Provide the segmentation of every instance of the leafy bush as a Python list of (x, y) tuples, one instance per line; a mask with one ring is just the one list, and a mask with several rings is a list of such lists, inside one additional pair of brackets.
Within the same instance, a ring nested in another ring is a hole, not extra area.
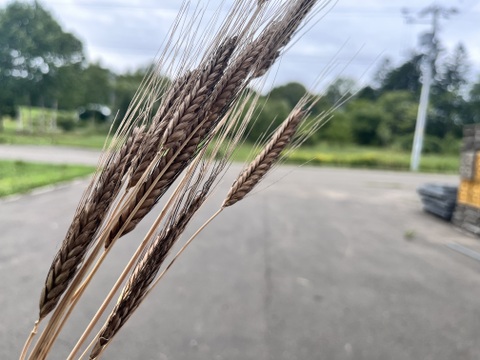
[(75, 115), (58, 113), (56, 121), (57, 123), (57, 127), (66, 132), (68, 132), (74, 130), (77, 125), (78, 121), (76, 120)]
[[(444, 140), (434, 136), (429, 135), (425, 135), (422, 150), (422, 154), (446, 154), (455, 155), (459, 154), (460, 150), (460, 145), (461, 141), (451, 136), (447, 136)], [(413, 134), (409, 134), (397, 138), (394, 144), (393, 148), (400, 151), (411, 152), (412, 148), (414, 135)]]

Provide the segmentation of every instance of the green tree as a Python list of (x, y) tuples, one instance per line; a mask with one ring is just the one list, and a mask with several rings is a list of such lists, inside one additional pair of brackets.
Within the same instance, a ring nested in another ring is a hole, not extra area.
[(469, 93), (468, 100), (468, 115), (471, 123), (480, 123), (480, 77), (479, 77), (477, 82), (473, 85)]
[(323, 141), (336, 144), (350, 144), (354, 143), (354, 135), (351, 117), (349, 113), (341, 109), (341, 110), (336, 111), (331, 119), (323, 125), (321, 129), (314, 134), (311, 139), (307, 139), (307, 144), (314, 144)]
[(461, 137), (463, 125), (470, 122), (468, 111), (468, 106), (464, 94), (464, 90), (467, 83), (467, 78), (469, 70), (468, 57), (465, 47), (460, 43), (454, 51), (440, 66), (432, 89), (431, 104), (427, 127), (427, 133), (442, 139), (448, 136)]
[(362, 99), (356, 99), (349, 103), (346, 110), (351, 120), (353, 136), (356, 143), (362, 145), (379, 145), (381, 142), (378, 136), (378, 131), (379, 125), (385, 120), (385, 113), (378, 106), (375, 102)]
[(84, 97), (85, 93), (84, 79), (83, 75), (84, 71), (83, 64), (77, 63), (61, 67), (57, 71), (55, 78), (56, 83), (52, 91), (53, 95), (58, 101), (58, 109), (67, 109), (69, 110), (78, 108), (80, 106), (85, 105)]
[(340, 77), (336, 79), (333, 83), (329, 85), (323, 96), (330, 105), (332, 107), (337, 107), (342, 105), (348, 99), (352, 96), (355, 88), (355, 82), (353, 79)]
[(93, 103), (107, 105), (111, 105), (114, 88), (114, 74), (107, 69), (103, 67), (98, 63), (90, 64), (82, 73), (83, 81), (83, 96), (82, 96), (84, 104)]
[(377, 103), (379, 108), (383, 114), (383, 118), (377, 129), (377, 136), (380, 143), (385, 146), (390, 146), (403, 137), (414, 132), (418, 105), (417, 101), (411, 93), (406, 91), (393, 91), (385, 93), (378, 99)]
[(468, 60), (468, 55), (465, 46), (461, 43), (456, 46), (452, 55), (447, 57), (446, 61), (441, 65), (439, 73), (436, 80), (435, 86), (438, 92), (439, 91), (459, 93), (467, 83), (467, 77), (470, 70), (470, 66)]
[(293, 82), (294, 83), (289, 83), (283, 86), (278, 87), (274, 88), (269, 94), (269, 97), (273, 100), (278, 100), (286, 102), (290, 108), (293, 108), (298, 102), (307, 92), (306, 88), (301, 84)]
[(117, 115), (117, 119), (122, 119), (125, 115), (129, 106), (137, 91), (146, 73), (146, 69), (139, 69), (139, 70), (116, 76), (114, 83), (114, 99), (113, 112)]
[(387, 78), (392, 72), (394, 70), (391, 59), (387, 57), (383, 58), (385, 59), (382, 59), (375, 72), (373, 76), (373, 81), (372, 86), (376, 88), (381, 88), (385, 83)]
[(246, 133), (246, 139), (250, 142), (255, 142), (266, 133), (273, 131), (289, 114), (292, 108), (288, 101), (283, 99), (261, 98), (257, 104), (253, 116), (253, 120), (248, 125)]
[(421, 86), (420, 80), (421, 74), (420, 66), (423, 56), (418, 54), (413, 54), (410, 59), (398, 67), (392, 69), (381, 76), (382, 81), (381, 82), (379, 92), (382, 93), (389, 91), (403, 90), (412, 92), (419, 95)]
[[(5, 8), (0, 10), (0, 80), (11, 87), (10, 91), (14, 94), (15, 103), (22, 101), (37, 105), (46, 105), (56, 101), (58, 82), (56, 78), (61, 68), (70, 65), (80, 63), (84, 60), (83, 47), (81, 42), (73, 35), (64, 31), (48, 11), (47, 11), (36, 1), (32, 3), (16, 2), (9, 3)], [(0, 103), (1, 109), (5, 103)]]

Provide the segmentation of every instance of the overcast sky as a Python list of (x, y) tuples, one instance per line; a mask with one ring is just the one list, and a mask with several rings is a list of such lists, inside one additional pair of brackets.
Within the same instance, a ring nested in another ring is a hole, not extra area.
[[(434, 0), (409, 0), (397, 1), (375, 0), (338, 0), (336, 6), (295, 45), (283, 59), (275, 81), (278, 85), (290, 81), (299, 81), (308, 85), (337, 54), (338, 72), (348, 63), (342, 75), (359, 79), (370, 68), (375, 70), (375, 61), (380, 57), (389, 56), (396, 64), (406, 59), (411, 51), (417, 47), (419, 34), (430, 29), (430, 18), (424, 18), (424, 24), (407, 24), (402, 14), (402, 8), (408, 8), (415, 14), (425, 7), (433, 4)], [(182, 1), (176, 0), (45, 0), (41, 2), (57, 19), (66, 30), (72, 32), (84, 42), (89, 60), (98, 61), (105, 66), (118, 71), (130, 70), (149, 63), (157, 52)], [(443, 0), (434, 2), (439, 5), (456, 7), (460, 12), (447, 20), (441, 20), (440, 38), (445, 48), (451, 50), (461, 41), (467, 48), (472, 68), (472, 79), (477, 80), (480, 72), (480, 0)], [(219, 0), (210, 0), (210, 6), (214, 9)], [(8, 0), (0, 0), (0, 5), (5, 5)]]

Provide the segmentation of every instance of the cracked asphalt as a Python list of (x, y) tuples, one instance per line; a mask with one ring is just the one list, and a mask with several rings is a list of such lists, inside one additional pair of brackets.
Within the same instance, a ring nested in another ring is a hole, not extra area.
[[(478, 240), (423, 212), (415, 188), (426, 181), (458, 183), (457, 176), (338, 169), (280, 167), (258, 193), (224, 212), (199, 236), (121, 331), (105, 354), (105, 359), (306, 360), (386, 360), (466, 360), (480, 359), (480, 263), (445, 246), (454, 242), (480, 252)], [(83, 180), (48, 191), (0, 201), (1, 250), (0, 255), (0, 359), (16, 359), (36, 317), (38, 298), (47, 270), (71, 219), (77, 203), (87, 182)], [(138, 229), (117, 244), (76, 310), (55, 347), (51, 359), (63, 359), (147, 229), (151, 216)], [(190, 234), (216, 210), (240, 166), (234, 164), (227, 174), (224, 182), (186, 232)]]

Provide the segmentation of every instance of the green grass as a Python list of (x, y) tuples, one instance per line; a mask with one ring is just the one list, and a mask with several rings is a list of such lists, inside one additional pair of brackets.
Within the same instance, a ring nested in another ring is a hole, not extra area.
[(19, 161), (0, 161), (0, 197), (18, 193), (24, 193), (32, 189), (39, 187), (66, 181), (79, 177), (86, 176), (94, 171), (94, 167), (71, 165), (58, 165), (30, 163)]
[(102, 133), (95, 133), (91, 130), (87, 129), (82, 129), (76, 132), (64, 133), (63, 132), (49, 133), (35, 132), (37, 133), (19, 132), (16, 129), (16, 123), (9, 119), (4, 119), (4, 130), (0, 132), (0, 144), (29, 145), (51, 145), (68, 146), (88, 148), (98, 149), (102, 149), (105, 141), (106, 135)]
[[(410, 154), (406, 152), (372, 147), (362, 147), (354, 145), (323, 145), (304, 147), (295, 151), (286, 162), (296, 164), (302, 164), (307, 163), (311, 165), (382, 169), (393, 170), (409, 170)], [(5, 127), (3, 132), (0, 132), (0, 143), (26, 145), (58, 145), (100, 149), (104, 146), (105, 134), (101, 133), (96, 133), (91, 129), (81, 129), (76, 132), (68, 133), (35, 134), (19, 133), (15, 130), (16, 126), (14, 121), (6, 119), (4, 123)], [(439, 155), (429, 154), (422, 156), (421, 171), (428, 172), (457, 173), (459, 165), (459, 155)], [(244, 144), (238, 148), (234, 156), (235, 161), (246, 161), (251, 153), (252, 145)]]
[[(402, 171), (409, 170), (410, 162), (410, 154), (405, 152), (391, 150), (387, 149), (352, 146), (331, 146), (321, 145), (323, 146), (303, 147), (293, 152), (286, 161), (286, 163), (297, 164), (301, 164), (308, 163), (309, 165), (343, 167), (395, 170)], [(420, 170), (424, 172), (451, 173), (457, 173), (459, 168), (459, 155), (435, 155), (430, 154), (422, 156)], [(251, 146), (245, 144), (240, 147), (233, 157), (237, 161), (246, 161), (251, 153)]]
[(41, 134), (37, 135), (31, 134), (19, 134), (6, 131), (6, 132), (0, 134), (0, 144), (31, 145), (49, 145), (68, 146), (88, 148), (98, 149), (102, 149), (106, 135), (81, 135), (73, 133), (71, 134)]

